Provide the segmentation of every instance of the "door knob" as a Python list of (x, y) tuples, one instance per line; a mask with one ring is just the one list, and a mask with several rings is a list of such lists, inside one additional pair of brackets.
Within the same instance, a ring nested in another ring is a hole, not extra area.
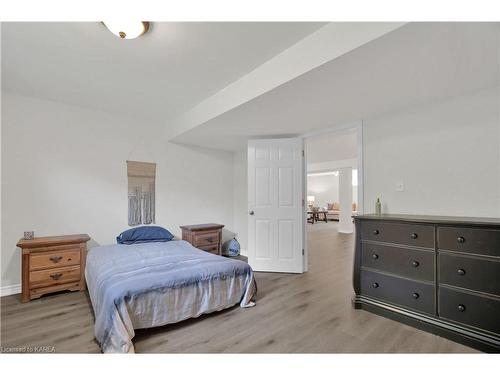
[(252, 209), (250, 212), (249, 210), (249, 215), (254, 215), (254, 211)]

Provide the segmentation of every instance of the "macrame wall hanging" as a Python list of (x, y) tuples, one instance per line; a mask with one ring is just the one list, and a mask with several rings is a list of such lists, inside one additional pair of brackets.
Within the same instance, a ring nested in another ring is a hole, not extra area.
[(132, 226), (155, 223), (155, 186), (156, 164), (152, 163), (133, 161), (127, 161), (128, 191), (128, 224)]

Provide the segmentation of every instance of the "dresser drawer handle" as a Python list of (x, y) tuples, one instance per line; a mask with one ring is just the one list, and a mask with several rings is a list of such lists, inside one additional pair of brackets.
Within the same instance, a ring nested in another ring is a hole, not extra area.
[(465, 242), (465, 238), (461, 236), (457, 237), (457, 242), (459, 243), (463, 243)]
[(412, 297), (415, 299), (417, 299), (421, 296), (417, 293), (415, 291), (413, 294), (412, 292)]
[(466, 274), (464, 273), (466, 273), (464, 269), (458, 269), (457, 272), (457, 274), (462, 276)]
[(57, 280), (61, 278), (63, 274), (61, 273), (57, 273), (49, 275), (53, 280)]
[(380, 285), (376, 282), (375, 281), (372, 285), (373, 288), (378, 288), (379, 286)]
[(63, 257), (61, 256), (53, 256), (49, 258), (52, 262), (57, 263), (62, 260)]
[(459, 304), (457, 308), (459, 310), (457, 311), (464, 312), (466, 309), (465, 305), (461, 304)]
[(412, 262), (412, 266), (416, 268), (417, 267), (419, 267), (420, 263), (417, 261), (415, 260)]
[(376, 260), (379, 258), (379, 255), (375, 253), (373, 255), (372, 253), (372, 257), (375, 261)]
[(376, 230), (373, 230), (373, 235), (378, 235), (380, 233), (378, 229), (374, 229)]
[(418, 238), (418, 234), (417, 233), (413, 233), (410, 235), (411, 239), (417, 239)]

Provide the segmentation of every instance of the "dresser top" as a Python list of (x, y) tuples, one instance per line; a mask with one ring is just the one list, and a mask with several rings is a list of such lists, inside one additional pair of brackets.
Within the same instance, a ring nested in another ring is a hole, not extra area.
[(46, 237), (36, 237), (31, 240), (20, 239), (18, 243), (17, 242), (17, 247), (24, 248), (36, 248), (50, 246), (54, 246), (68, 244), (74, 244), (86, 242), (90, 240), (90, 237), (86, 234), (75, 234), (73, 235), (52, 236)]
[(452, 224), (472, 225), (491, 226), (495, 226), (500, 225), (500, 218), (491, 218), (469, 217), (442, 216), (426, 215), (391, 214), (383, 214), (379, 215), (375, 214), (367, 214), (361, 215), (354, 216), (355, 219), (370, 220), (390, 221), (413, 222), (421, 223)]
[(209, 223), (205, 224), (200, 224), (190, 225), (180, 226), (181, 230), (182, 229), (193, 231), (212, 230), (219, 229), (223, 229), (224, 225), (212, 223)]

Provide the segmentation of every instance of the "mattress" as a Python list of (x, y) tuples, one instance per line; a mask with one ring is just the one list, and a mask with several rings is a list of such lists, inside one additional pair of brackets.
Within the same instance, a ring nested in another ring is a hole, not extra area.
[(226, 258), (197, 249), (187, 242), (180, 241), (161, 242), (126, 245), (112, 245), (96, 247), (90, 250), (87, 256), (85, 275), (95, 316), (95, 336), (104, 353), (128, 353), (135, 352), (132, 341), (136, 329), (155, 327), (177, 322), (204, 314), (224, 309), (238, 304), (242, 307), (251, 307), (257, 288), (252, 269), (246, 262)]

